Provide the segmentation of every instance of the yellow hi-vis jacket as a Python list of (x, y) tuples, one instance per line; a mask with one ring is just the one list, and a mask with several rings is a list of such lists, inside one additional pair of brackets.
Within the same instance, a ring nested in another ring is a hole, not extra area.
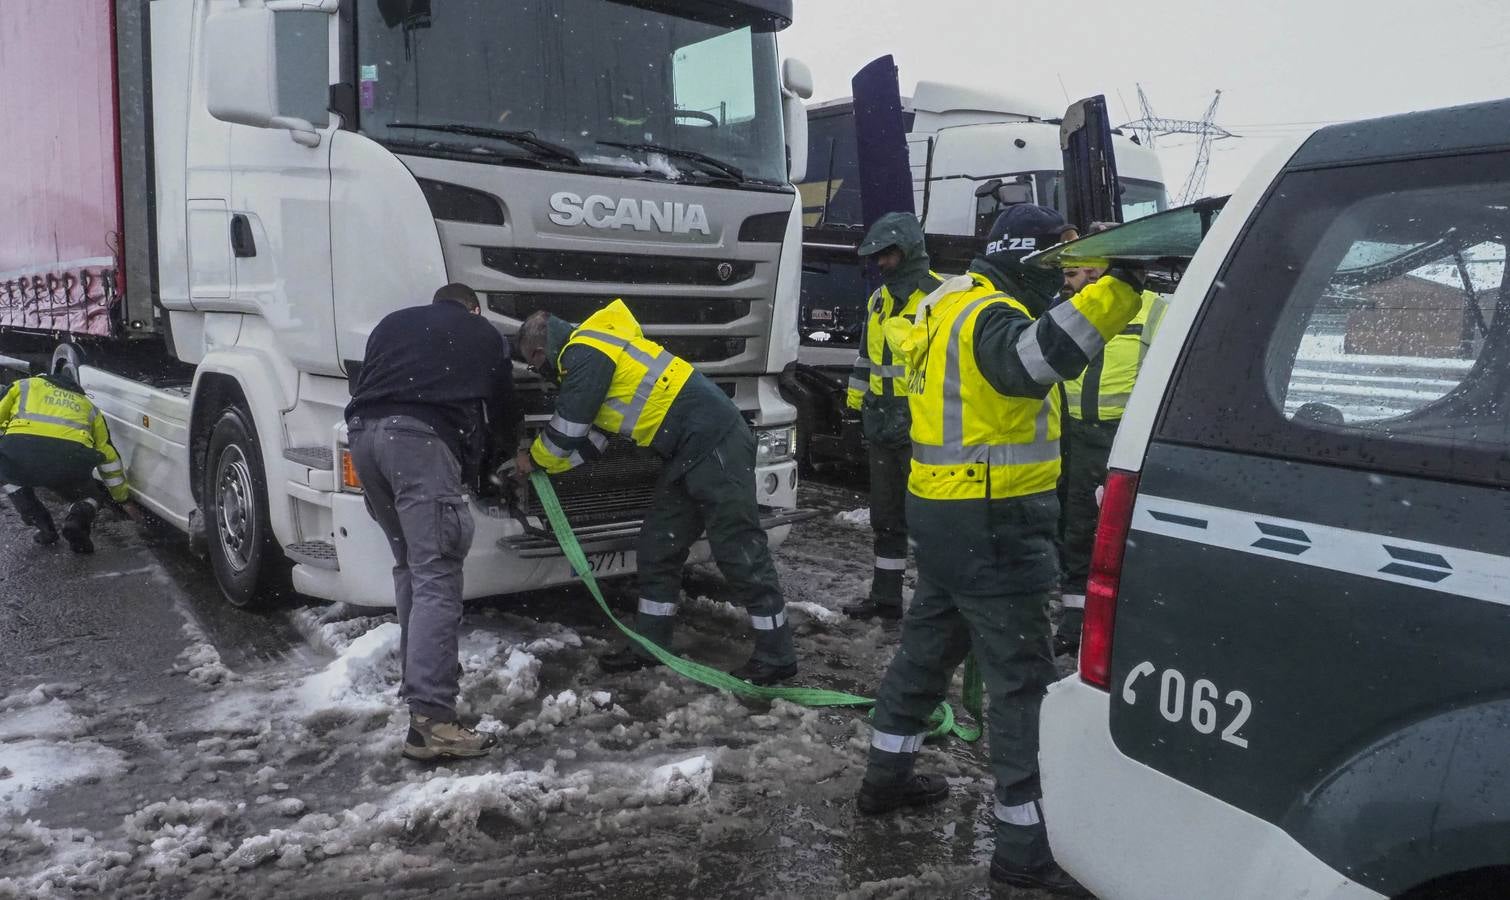
[(598, 406), (592, 422), (577, 422), (558, 413), (530, 448), (533, 461), (550, 474), (560, 474), (585, 461), (581, 453), (563, 447), (552, 437), (553, 431), (565, 438), (590, 438), (594, 449), (601, 452), (607, 444), (603, 433), (623, 435), (642, 447), (650, 446), (678, 394), (695, 371), (691, 365), (645, 337), (640, 326), (622, 300), (616, 300), (587, 319), (574, 330), (557, 357), (556, 364), (565, 382), (559, 410), (567, 399), (564, 395), (571, 385), (562, 361), (568, 349), (579, 344), (591, 347), (611, 359), (614, 369), (607, 395)]
[[(972, 287), (944, 295), (920, 313), (915, 326), (895, 319), (887, 327), (888, 340), (908, 366), (913, 447), (909, 492), (925, 500), (1003, 499), (1054, 491), (1060, 472), (1060, 423), (1056, 384), (1078, 373), (1138, 313), (1139, 293), (1118, 278), (1104, 277), (1035, 321), (1025, 305), (997, 289), (985, 276), (972, 272)], [(980, 328), (989, 316), (989, 330)]]
[(1092, 361), (1081, 375), (1065, 383), (1066, 411), (1074, 419), (1091, 422), (1108, 422), (1120, 420), (1124, 413), (1151, 339), (1151, 329), (1148, 324), (1151, 309), (1158, 301), (1158, 295), (1151, 291), (1144, 291), (1140, 311), (1123, 330), (1108, 341), (1102, 354)]
[[(929, 295), (927, 291), (914, 290), (904, 304), (899, 304), (884, 284), (871, 295), (866, 308), (866, 319), (862, 327), (861, 342), (862, 348), (854, 363), (848, 383), (846, 402), (849, 409), (860, 410), (866, 393), (884, 397), (905, 397), (907, 393), (904, 366), (900, 360), (895, 358), (885, 339), (885, 322), (894, 317), (903, 317), (909, 324), (913, 321), (919, 302)], [(942, 283), (945, 279), (934, 272), (929, 271), (935, 283)]]
[(104, 417), (84, 394), (59, 387), (42, 377), (31, 377), (15, 381), (0, 400), (0, 427), (6, 435), (26, 435), (73, 442), (97, 450), (102, 458), (96, 469), (112, 498), (119, 503), (129, 499), (129, 489), (120, 458), (112, 444)]

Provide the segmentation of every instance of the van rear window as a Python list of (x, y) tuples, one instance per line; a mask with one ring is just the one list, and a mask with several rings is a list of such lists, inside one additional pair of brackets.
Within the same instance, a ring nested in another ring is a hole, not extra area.
[(1510, 485), (1510, 288), (1505, 259), (1510, 230), (1510, 154), (1479, 154), (1287, 173), (1251, 224), (1209, 297), (1158, 430), (1163, 440), (1463, 481)]

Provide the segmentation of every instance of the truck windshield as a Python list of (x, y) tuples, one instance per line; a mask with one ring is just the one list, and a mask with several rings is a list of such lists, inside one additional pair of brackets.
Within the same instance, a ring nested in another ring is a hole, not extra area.
[(774, 23), (737, 4), (602, 0), (358, 0), (356, 58), (361, 132), (402, 152), (463, 155), (489, 161), (575, 167), (676, 180), (785, 184), (786, 171)]
[[(1169, 203), (1164, 185), (1157, 182), (1139, 180), (1123, 177), (1119, 179), (1122, 190), (1121, 205), (1124, 222), (1130, 222), (1165, 210)], [(1059, 210), (1065, 209), (1064, 180), (1061, 172), (1046, 173), (1048, 178), (1040, 177), (1040, 183), (1044, 185), (1043, 202)]]

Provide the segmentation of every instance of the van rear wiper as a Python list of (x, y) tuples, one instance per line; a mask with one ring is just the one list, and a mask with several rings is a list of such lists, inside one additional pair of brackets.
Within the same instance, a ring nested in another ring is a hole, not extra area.
[(437, 124), (394, 122), (388, 124), (388, 128), (424, 130), (498, 139), (526, 149), (534, 150), (537, 154), (578, 165), (582, 164), (579, 155), (570, 148), (536, 136), (533, 131), (500, 129), (464, 124)]
[(732, 164), (698, 151), (645, 142), (623, 142), (608, 140), (597, 140), (598, 144), (652, 153), (659, 153), (666, 156), (687, 159), (719, 172), (738, 181), (747, 180), (743, 170)]

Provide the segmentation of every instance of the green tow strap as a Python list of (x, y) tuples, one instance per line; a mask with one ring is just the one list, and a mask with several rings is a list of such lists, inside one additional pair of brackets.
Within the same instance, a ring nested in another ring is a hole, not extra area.
[[(572, 568), (583, 581), (603, 612), (622, 633), (671, 670), (696, 682), (741, 696), (765, 700), (781, 699), (808, 707), (873, 707), (875, 700), (850, 693), (817, 688), (758, 686), (722, 671), (677, 656), (623, 624), (611, 611), (548, 478), (543, 472), (535, 471), (531, 476), (534, 489), (559, 544)], [(932, 715), (930, 738), (952, 734), (967, 742), (974, 742), (982, 735), (979, 725), (969, 725), (956, 720), (952, 707), (946, 701)], [(978, 724), (982, 718), (982, 684), (973, 654), (965, 663), (963, 704)]]

